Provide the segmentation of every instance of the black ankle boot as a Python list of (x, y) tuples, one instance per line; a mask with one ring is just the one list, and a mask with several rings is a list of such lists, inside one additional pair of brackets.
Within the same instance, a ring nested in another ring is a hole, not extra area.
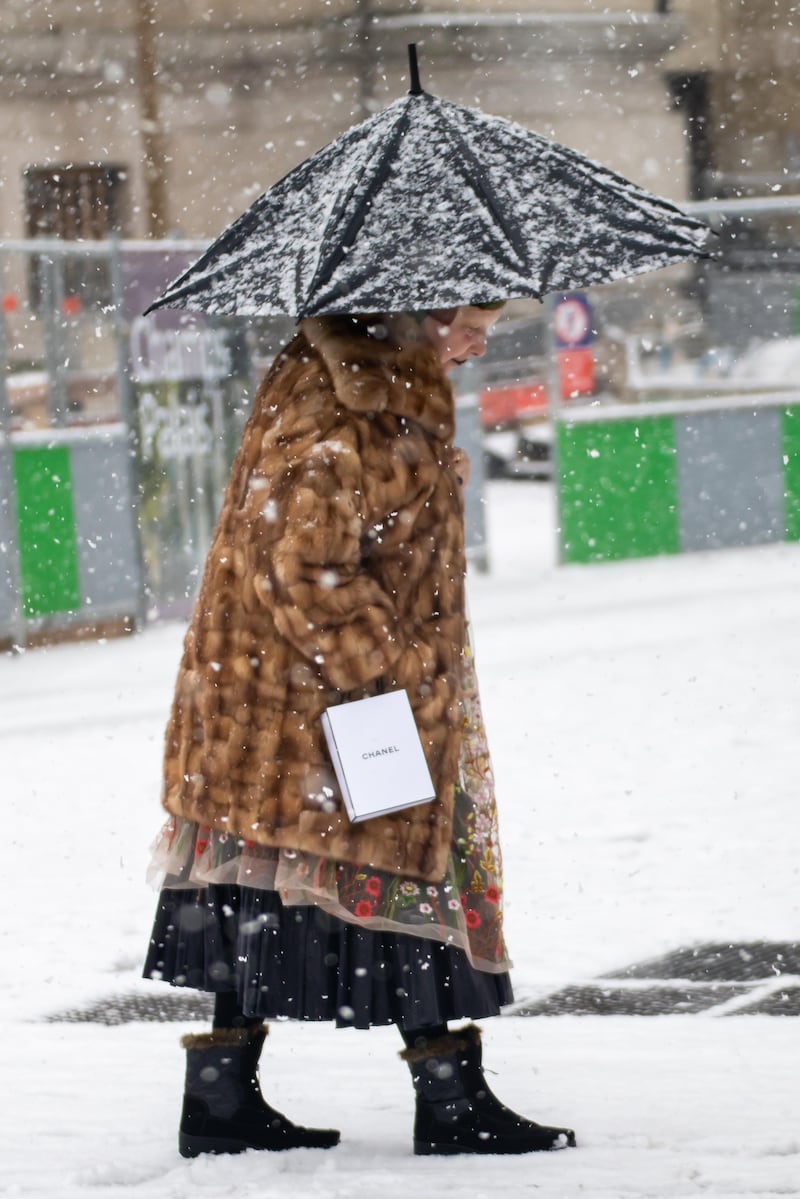
[(490, 1090), (482, 1071), (480, 1033), (476, 1026), (470, 1026), (426, 1043), (420, 1048), (406, 1049), (400, 1056), (409, 1064), (416, 1093), (416, 1110), (414, 1128), (414, 1152), (419, 1155), (472, 1153), (479, 1154), (516, 1154), (557, 1149), (576, 1146), (573, 1130), (539, 1125), (518, 1115), (502, 1104)]
[(247, 1149), (280, 1150), (295, 1148), (329, 1148), (339, 1143), (340, 1135), (336, 1130), (308, 1129), (294, 1124), (263, 1101), (258, 1080), (258, 1061), (267, 1032), (267, 1028), (259, 1024), (239, 1029), (215, 1029), (212, 1033), (182, 1037), (181, 1045), (187, 1050), (186, 1081), (179, 1135), (179, 1151), (183, 1157), (194, 1157), (204, 1153), (238, 1153)]

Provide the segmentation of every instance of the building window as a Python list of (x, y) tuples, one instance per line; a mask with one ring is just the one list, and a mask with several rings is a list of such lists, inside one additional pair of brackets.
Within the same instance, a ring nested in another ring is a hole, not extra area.
[(65, 165), (43, 167), (31, 166), (24, 171), (26, 230), (27, 237), (54, 236), (66, 239), (101, 239), (123, 230), (126, 171), (119, 166), (101, 165)]
[[(30, 166), (24, 171), (25, 231), (28, 238), (54, 237), (66, 240), (98, 240), (124, 231), (127, 206), (127, 172), (123, 167), (109, 164)], [(44, 258), (38, 255), (31, 260), (31, 298), (35, 309), (40, 309), (44, 289), (52, 287), (64, 297), (80, 296), (84, 303), (106, 303), (110, 294), (110, 277), (107, 261), (81, 256), (77, 250), (75, 255), (63, 259), (63, 276), (58, 278), (59, 264), (54, 265), (56, 276), (53, 282), (44, 278)]]
[(710, 81), (706, 73), (680, 74), (673, 73), (667, 76), (674, 107), (684, 112), (689, 154), (689, 192), (691, 200), (701, 200), (707, 197), (710, 191), (709, 185), (713, 163), (713, 154)]

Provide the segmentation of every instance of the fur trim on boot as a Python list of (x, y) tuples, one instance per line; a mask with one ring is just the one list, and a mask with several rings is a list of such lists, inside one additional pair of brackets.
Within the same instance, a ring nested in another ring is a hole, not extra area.
[(439, 1037), (426, 1041), (418, 1047), (408, 1047), (400, 1053), (400, 1058), (408, 1063), (423, 1061), (431, 1057), (435, 1057), (458, 1051), (466, 1051), (480, 1045), (481, 1039), (480, 1029), (474, 1023)]
[(399, 1055), (409, 1065), (416, 1094), (416, 1107), (414, 1127), (414, 1151), (416, 1155), (491, 1154), (518, 1154), (572, 1147), (576, 1144), (574, 1132), (570, 1129), (541, 1125), (520, 1116), (501, 1103), (490, 1089), (483, 1074), (480, 1030), (474, 1024), (426, 1043), (418, 1048), (408, 1048)]
[(219, 1046), (243, 1046), (253, 1037), (259, 1034), (263, 1034), (262, 1041), (269, 1035), (269, 1027), (260, 1021), (256, 1021), (246, 1026), (233, 1028), (215, 1028), (211, 1032), (200, 1034), (186, 1034), (181, 1037), (180, 1042), (181, 1047), (186, 1050), (197, 1049), (201, 1050)]
[(180, 1040), (186, 1052), (186, 1080), (179, 1134), (179, 1151), (183, 1157), (194, 1157), (204, 1153), (238, 1153), (247, 1149), (280, 1150), (295, 1148), (328, 1148), (337, 1145), (341, 1136), (337, 1130), (311, 1129), (296, 1125), (264, 1101), (258, 1081), (258, 1062), (267, 1032), (266, 1026), (257, 1023), (241, 1029), (217, 1029), (205, 1034), (189, 1034)]

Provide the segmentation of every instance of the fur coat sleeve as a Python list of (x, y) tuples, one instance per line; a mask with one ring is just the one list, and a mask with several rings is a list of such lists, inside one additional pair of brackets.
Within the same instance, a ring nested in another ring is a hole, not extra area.
[(370, 571), (363, 547), (368, 516), (364, 509), (363, 465), (352, 429), (334, 426), (323, 441), (312, 446), (290, 471), (275, 508), (276, 540), (267, 547), (258, 542), (254, 548), (254, 571), (259, 594), (266, 595), (273, 611), (276, 630), (336, 691), (349, 692), (386, 673), (399, 656), (398, 613), (392, 598)]

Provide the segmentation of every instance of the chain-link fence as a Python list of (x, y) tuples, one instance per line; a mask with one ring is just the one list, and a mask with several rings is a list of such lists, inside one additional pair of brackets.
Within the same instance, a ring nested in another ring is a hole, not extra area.
[(196, 256), (199, 247), (190, 243), (70, 242), (44, 239), (0, 245), (0, 283), (3, 313), (0, 323), (0, 534), (3, 550), (0, 577), (0, 638), (19, 644), (61, 632), (135, 626), (154, 615), (186, 614), (218, 507), (228, 467), (252, 393), (249, 333), (235, 322), (216, 322), (171, 314), (143, 319), (141, 312), (161, 288)]

